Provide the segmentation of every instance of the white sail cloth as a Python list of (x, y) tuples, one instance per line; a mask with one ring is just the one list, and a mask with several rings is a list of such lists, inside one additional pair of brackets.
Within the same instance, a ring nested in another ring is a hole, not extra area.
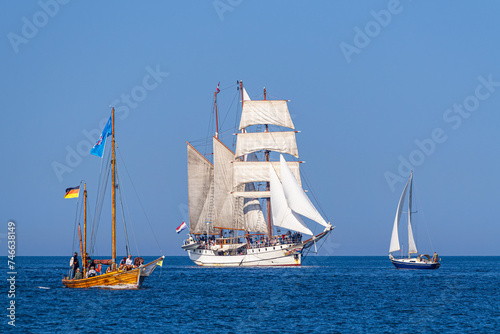
[[(280, 179), (281, 179), (281, 170), (279, 166), (280, 162), (252, 161), (233, 161), (233, 188), (241, 184), (252, 182), (270, 182), (270, 172), (269, 165), (272, 164)], [(287, 163), (297, 181), (301, 184), (300, 171), (299, 166), (300, 162), (292, 161), (287, 162)]]
[(188, 143), (187, 144), (188, 166), (188, 200), (190, 229), (190, 233), (202, 233), (206, 232), (206, 226), (205, 222), (210, 221), (213, 219), (210, 215), (210, 206), (213, 200), (214, 172), (214, 167), (204, 156)]
[(401, 195), (397, 209), (392, 232), (389, 252), (392, 253), (392, 252), (400, 250), (400, 247), (398, 233), (398, 229), (401, 216), (404, 202), (408, 186), (410, 179), (409, 179), (406, 184), (404, 189)]
[(317, 222), (327, 228), (328, 224), (319, 213), (305, 193), (301, 186), (298, 183), (290, 169), (286, 161), (282, 155), (280, 155), (281, 177), (284, 193), (290, 209), (299, 214)]
[(412, 183), (413, 185), (412, 179), (413, 173), (411, 173), (410, 178), (409, 198), (408, 211), (408, 233), (409, 247), (409, 251), (408, 249), (409, 254), (414, 254), (418, 253), (414, 239), (412, 231), (411, 223), (412, 205)]
[(241, 130), (251, 125), (268, 124), (276, 125), (294, 129), (294, 125), (290, 116), (286, 100), (260, 100), (250, 101), (244, 100), (239, 130)]
[(215, 182), (214, 193), (215, 213), (214, 222), (214, 227), (234, 228), (234, 198), (231, 194), (232, 188), (232, 161), (234, 158), (233, 152), (228, 148), (218, 139), (214, 137), (213, 140), (214, 166), (214, 178)]
[[(245, 198), (243, 205), (243, 212), (245, 225), (245, 229), (250, 232), (268, 233), (268, 229), (262, 210), (259, 199), (254, 198)], [(255, 187), (253, 183), (249, 183), (245, 185), (245, 191), (251, 192), (255, 191)]]
[(300, 216), (291, 210), (286, 199), (282, 183), (280, 181), (272, 165), (269, 165), (270, 182), (271, 202), (273, 224), (276, 226), (281, 227), (309, 235), (313, 235), (312, 231), (308, 228)]
[(298, 151), (294, 131), (287, 131), (283, 132), (269, 132), (247, 133), (238, 133), (235, 156), (238, 157), (262, 150), (269, 150), (292, 155), (298, 158)]

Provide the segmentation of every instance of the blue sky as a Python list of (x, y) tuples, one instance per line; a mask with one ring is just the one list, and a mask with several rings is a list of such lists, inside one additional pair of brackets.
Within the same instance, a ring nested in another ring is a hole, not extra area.
[[(320, 1), (314, 2), (217, 0), (196, 2), (154, 1), (139, 4), (131, 1), (110, 1), (93, 5), (78, 1), (41, 0), (6, 3), (0, 15), (0, 64), (2, 163), (0, 167), (0, 221), (6, 222), (0, 240), (5, 245), (8, 219), (16, 220), (18, 255), (71, 255), (76, 201), (63, 199), (65, 189), (87, 180), (90, 206), (94, 208), (101, 159), (86, 154), (90, 141), (99, 135), (112, 103), (117, 107), (117, 143), (158, 242), (158, 246), (137, 202), (133, 185), (127, 184), (126, 171), (121, 169), (122, 186), (133, 218), (131, 223), (141, 255), (184, 255), (180, 247), (184, 234), (175, 234), (175, 229), (187, 216), (186, 141), (201, 139), (215, 132), (209, 128), (214, 89), (220, 80), (223, 90), (219, 96), (220, 113), (230, 112), (222, 130), (232, 134), (235, 108), (229, 109), (235, 94), (235, 80), (243, 80), (251, 98), (260, 98), (264, 85), (271, 97), (287, 99), (298, 134), (299, 155), (306, 162), (304, 170), (327, 218), (337, 227), (319, 255), (387, 255), (396, 206), (410, 167), (414, 169), (418, 203), (417, 242), (422, 252), (436, 251), (442, 255), (500, 255), (500, 227), (496, 211), (500, 198), (499, 158), (500, 92), (498, 2), (486, 1), (478, 5), (469, 1)], [(100, 227), (103, 236), (98, 240), (98, 256), (111, 253), (107, 243), (109, 209), (104, 209)], [(428, 229), (433, 247), (427, 244)], [(131, 249), (136, 252), (132, 236)], [(119, 255), (125, 251), (119, 244)]]

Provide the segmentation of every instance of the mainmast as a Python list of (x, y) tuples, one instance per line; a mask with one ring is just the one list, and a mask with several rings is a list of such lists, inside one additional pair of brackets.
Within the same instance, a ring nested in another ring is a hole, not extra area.
[[(267, 200), (268, 226), (269, 234), (269, 239), (272, 239), (272, 232), (271, 211), (271, 200), (269, 197)], [(265, 158), (268, 163), (270, 160), (269, 155), (270, 151), (266, 149), (265, 154)], [(264, 101), (267, 100), (267, 92), (265, 86), (263, 90), (264, 97)], [(270, 191), (270, 182), (266, 182), (266, 191)], [(265, 126), (265, 132), (269, 132), (268, 125), (267, 123)]]
[(112, 268), (116, 270), (116, 166), (115, 143), (115, 111), (113, 106), (112, 111), (112, 156), (111, 161), (112, 183)]
[(218, 140), (219, 131), (218, 126), (218, 121), (217, 104), (217, 94), (220, 92), (219, 87), (220, 81), (215, 92), (214, 93), (214, 98), (215, 112), (216, 128), (216, 132), (215, 136)]

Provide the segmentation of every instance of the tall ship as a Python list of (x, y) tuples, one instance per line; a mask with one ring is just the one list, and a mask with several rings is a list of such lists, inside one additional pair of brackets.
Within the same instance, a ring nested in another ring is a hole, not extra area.
[[(318, 242), (323, 239), (322, 244), (334, 228), (319, 212), (308, 197), (302, 187), (299, 156), (296, 141), (296, 131), (289, 112), (287, 100), (268, 100), (265, 88), (262, 100), (250, 100), (242, 81), (237, 81), (237, 88), (241, 97), (241, 114), (234, 152), (219, 138), (217, 107), (217, 95), (220, 91), (218, 86), (214, 96), (214, 103), (216, 130), (212, 140), (212, 152), (206, 155), (199, 152), (191, 143), (187, 142), (189, 214), (189, 235), (182, 246), (194, 263), (201, 266), (300, 266), (307, 253), (312, 249), (318, 250)], [(316, 234), (310, 228), (313, 224), (322, 231)], [(289, 157), (287, 162), (284, 155)]]

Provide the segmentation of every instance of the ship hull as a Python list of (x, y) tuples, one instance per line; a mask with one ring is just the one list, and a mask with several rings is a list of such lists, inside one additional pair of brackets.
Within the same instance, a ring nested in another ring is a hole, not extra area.
[(245, 255), (217, 255), (218, 253), (212, 250), (200, 249), (192, 250), (188, 250), (189, 258), (196, 264), (200, 266), (223, 267), (241, 267), (268, 266), (301, 266), (303, 245), (301, 244), (295, 245), (289, 244), (285, 245), (273, 246), (249, 249)]
[(398, 269), (428, 269), (426, 270), (433, 269), (437, 269), (441, 266), (439, 262), (428, 262), (430, 261), (419, 262), (414, 259), (396, 259), (392, 258), (394, 259), (390, 259), (394, 266)]
[(100, 288), (113, 288), (136, 289), (140, 288), (145, 278), (149, 276), (153, 272), (156, 267), (158, 262), (164, 258), (162, 257), (138, 268), (127, 271), (122, 271), (120, 270), (92, 277), (75, 280), (76, 279), (63, 279), (62, 281), (63, 285), (69, 288), (91, 288), (95, 287)]

